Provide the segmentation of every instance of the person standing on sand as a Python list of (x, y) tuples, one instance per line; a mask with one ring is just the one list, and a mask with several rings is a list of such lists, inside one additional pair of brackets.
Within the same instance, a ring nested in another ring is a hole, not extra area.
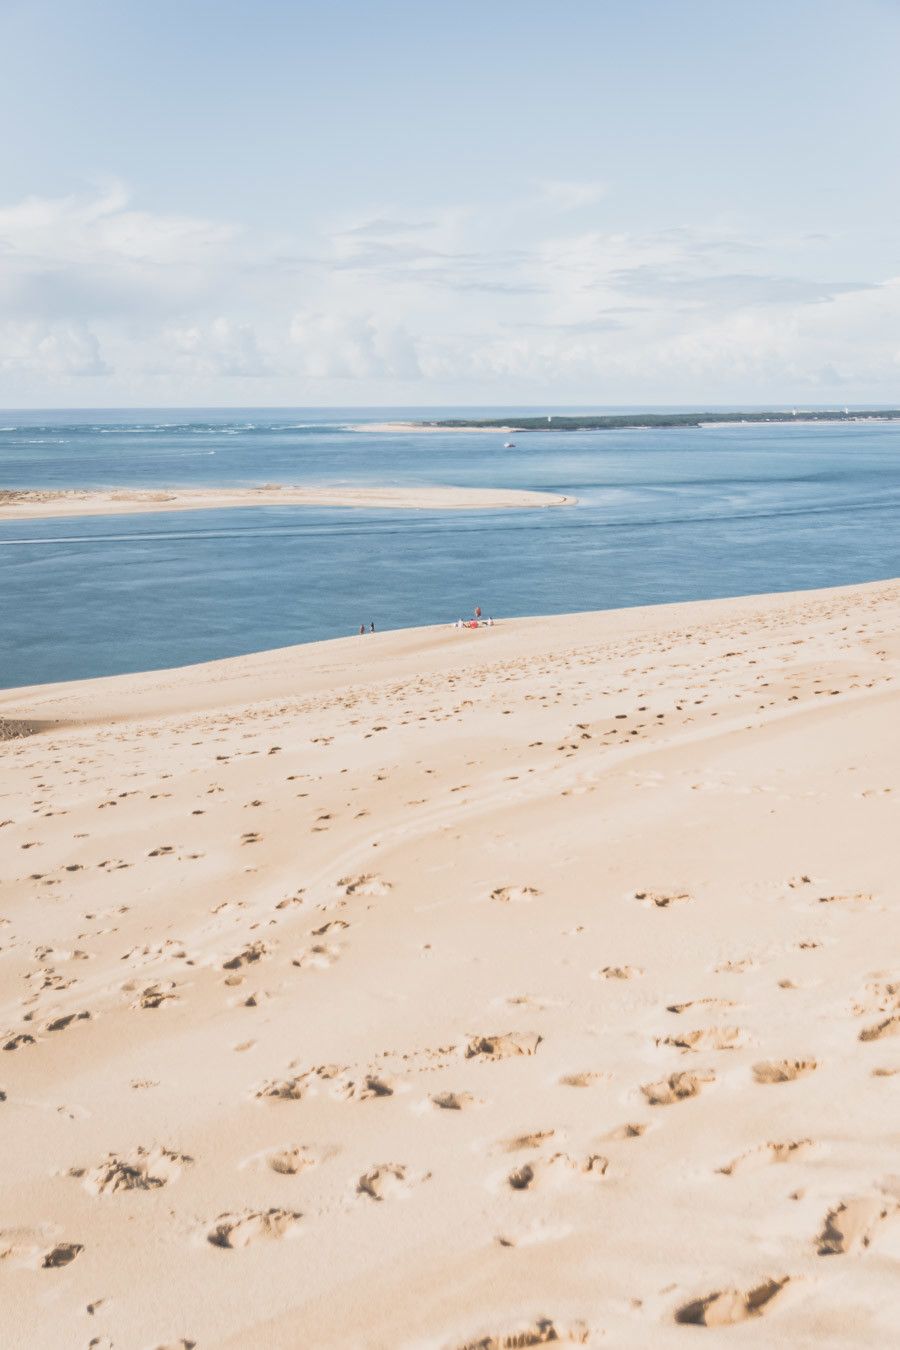
[(359, 630), (359, 635), (364, 635), (366, 632), (365, 624), (361, 623)]
[(481, 618), (482, 611), (480, 606), (476, 606), (474, 610), (474, 615), (476, 620)]
[(375, 626), (374, 621), (370, 621), (370, 632), (374, 634), (375, 632)]

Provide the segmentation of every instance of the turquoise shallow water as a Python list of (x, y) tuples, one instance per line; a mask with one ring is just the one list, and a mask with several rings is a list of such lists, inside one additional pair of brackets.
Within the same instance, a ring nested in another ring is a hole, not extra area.
[(514, 451), (503, 449), (503, 433), (397, 435), (350, 428), (407, 415), (409, 411), (250, 410), (0, 414), (0, 485), (8, 487), (150, 487), (286, 483), (380, 485), (419, 483), (531, 488), (577, 495), (580, 505), (567, 509), (488, 512), (416, 512), (288, 507), (0, 523), (0, 687), (170, 666), (354, 632), (372, 619), (379, 629), (454, 621), (478, 603), (497, 618), (835, 585), (900, 575), (900, 424), (736, 426), (695, 429), (519, 434)]

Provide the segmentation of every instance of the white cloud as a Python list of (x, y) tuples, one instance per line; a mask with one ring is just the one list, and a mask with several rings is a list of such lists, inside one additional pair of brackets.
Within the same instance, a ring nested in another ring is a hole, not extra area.
[(98, 404), (240, 401), (230, 392), (234, 378), (252, 378), (258, 402), (388, 402), (415, 389), (415, 401), (694, 402), (785, 401), (806, 388), (850, 399), (894, 398), (900, 329), (900, 282), (873, 272), (847, 277), (827, 236), (752, 233), (729, 222), (628, 232), (598, 228), (597, 214), (609, 208), (600, 183), (556, 181), (523, 188), (521, 199), (479, 208), (469, 203), (408, 217), (386, 205), (288, 237), (198, 217), (138, 209), (118, 184), (80, 196), (26, 199), (0, 209), (0, 402), (62, 404), (85, 376)]
[(164, 335), (164, 339), (182, 370), (202, 375), (206, 374), (236, 377), (258, 377), (271, 374), (273, 370), (271, 360), (261, 351), (255, 331), (247, 324), (238, 323), (221, 316), (206, 325), (195, 325), (187, 327), (171, 327)]
[(422, 375), (414, 342), (401, 326), (389, 322), (380, 324), (370, 316), (305, 313), (294, 316), (290, 328), (290, 338), (297, 355), (297, 364), (302, 374), (314, 380), (355, 380), (391, 378), (407, 381), (417, 379)]
[(156, 214), (130, 209), (124, 187), (117, 184), (92, 197), (28, 198), (15, 205), (0, 208), (0, 258), (41, 261), (44, 266), (104, 261), (111, 263), (149, 262), (158, 264), (204, 261), (210, 249), (217, 249), (233, 240), (239, 232), (235, 226), (175, 215)]
[(35, 323), (7, 323), (0, 327), (0, 371), (15, 375), (36, 373), (67, 377), (101, 376), (111, 374), (111, 368), (103, 358), (97, 336), (86, 326), (76, 321), (55, 324)]

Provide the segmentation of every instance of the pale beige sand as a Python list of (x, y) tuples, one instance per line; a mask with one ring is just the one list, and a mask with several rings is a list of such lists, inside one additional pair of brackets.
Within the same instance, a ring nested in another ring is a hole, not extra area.
[(691, 1345), (889, 1347), (900, 1323), (900, 954), (897, 937), (900, 804), (900, 583), (842, 590), (505, 624), (478, 632), (430, 629), (323, 643), (185, 670), (0, 694), (0, 718), (52, 727), (1, 746), (2, 1168), (0, 1172), (0, 1345), (38, 1350), (94, 1346), (440, 1348), (576, 1344), (642, 1349)]
[(52, 517), (141, 514), (190, 510), (293, 505), (424, 510), (511, 509), (574, 505), (578, 498), (554, 493), (512, 489), (492, 489), (430, 486), (373, 488), (333, 487), (295, 487), (287, 485), (265, 485), (246, 489), (189, 489), (114, 491), (88, 491), (0, 490), (0, 519), (40, 519)]

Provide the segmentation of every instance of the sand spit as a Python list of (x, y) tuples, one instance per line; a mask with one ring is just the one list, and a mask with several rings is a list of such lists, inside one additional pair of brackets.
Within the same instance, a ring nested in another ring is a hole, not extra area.
[(0, 1103), (5, 1161), (0, 1177), (0, 1344), (13, 1350), (95, 1346), (448, 1350), (552, 1344), (664, 1349), (688, 1344), (889, 1346), (900, 1318), (900, 1157), (896, 1129), (900, 1083), (897, 838), (900, 813), (900, 582), (836, 590), (514, 622), (474, 631), (437, 628), (344, 639), (179, 670), (0, 693), (0, 717), (18, 732), (0, 745)]
[(483, 422), (474, 421), (457, 424), (451, 419), (441, 422), (393, 421), (364, 423), (346, 426), (347, 431), (390, 433), (520, 434), (525, 435), (532, 432), (603, 431), (628, 431), (688, 429), (717, 430), (747, 426), (819, 426), (880, 423), (889, 423), (900, 419), (900, 411), (879, 411), (828, 415), (820, 413), (773, 413), (761, 415), (710, 417), (688, 414), (670, 421), (663, 416), (643, 418), (638, 414), (600, 416), (593, 419), (587, 414), (583, 425), (577, 415), (557, 414), (549, 418), (530, 416), (504, 423), (487, 420)]
[(114, 491), (86, 491), (0, 490), (0, 520), (21, 520), (76, 516), (109, 516), (192, 510), (214, 510), (267, 506), (304, 506), (428, 510), (515, 509), (573, 505), (578, 499), (560, 494), (524, 490), (418, 486), (379, 488), (333, 487), (298, 487), (270, 484), (244, 489), (229, 488)]

